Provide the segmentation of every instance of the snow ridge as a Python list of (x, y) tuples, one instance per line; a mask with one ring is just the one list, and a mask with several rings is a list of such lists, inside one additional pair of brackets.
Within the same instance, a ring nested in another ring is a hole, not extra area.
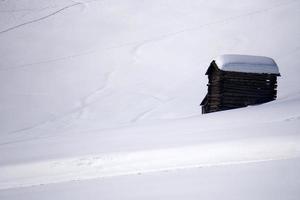
[(78, 180), (83, 180), (133, 174), (147, 173), (152, 172), (181, 169), (200, 167), (204, 167), (239, 164), (253, 162), (258, 162), (291, 158), (300, 157), (300, 136), (293, 136), (291, 137), (284, 137), (256, 138), (245, 140), (240, 140), (225, 142), (217, 142), (209, 144), (163, 149), (148, 150), (131, 152), (125, 152), (94, 155), (66, 159), (35, 162), (4, 166), (0, 167), (0, 190), (4, 189), (33, 186), (39, 185)]

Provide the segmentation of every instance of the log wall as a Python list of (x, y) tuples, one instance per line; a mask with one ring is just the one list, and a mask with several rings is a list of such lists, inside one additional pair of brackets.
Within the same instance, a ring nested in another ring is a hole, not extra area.
[(234, 72), (230, 72), (219, 70), (214, 61), (211, 65), (212, 69), (208, 70), (207, 74), (209, 79), (208, 85), (208, 92), (205, 98), (201, 104), (202, 106), (202, 113), (207, 113), (231, 109), (244, 107), (250, 105), (265, 103), (276, 99), (277, 95), (277, 74), (258, 74), (254, 73)]

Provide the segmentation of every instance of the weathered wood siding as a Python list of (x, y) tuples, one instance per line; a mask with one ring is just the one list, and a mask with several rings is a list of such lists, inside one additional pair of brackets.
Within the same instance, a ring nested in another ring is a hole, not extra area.
[(234, 72), (223, 71), (218, 68), (213, 60), (206, 74), (209, 78), (207, 95), (201, 104), (202, 106), (202, 113), (207, 113), (237, 108), (246, 107), (244, 106), (259, 104), (271, 101), (276, 99), (277, 95), (277, 74), (258, 74), (254, 73)]

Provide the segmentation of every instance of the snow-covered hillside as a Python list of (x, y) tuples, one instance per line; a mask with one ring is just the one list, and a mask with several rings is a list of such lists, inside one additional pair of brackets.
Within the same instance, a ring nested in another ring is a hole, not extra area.
[[(300, 145), (300, 60), (300, 2), (296, 0), (212, 0), (208, 1), (196, 0), (83, 0), (79, 1), (63, 0), (0, 0), (0, 199), (56, 199), (119, 199), (123, 197), (130, 199), (197, 199), (202, 197), (206, 199), (300, 199), (299, 167)], [(199, 105), (206, 93), (207, 78), (204, 74), (211, 60), (221, 54), (246, 54), (272, 57), (278, 65), (281, 76), (278, 81), (278, 100), (265, 104), (223, 112), (202, 115)], [(214, 193), (224, 194), (218, 197)]]

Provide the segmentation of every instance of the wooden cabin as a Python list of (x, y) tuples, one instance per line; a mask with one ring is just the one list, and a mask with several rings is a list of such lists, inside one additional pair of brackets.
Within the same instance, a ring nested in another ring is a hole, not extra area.
[(201, 103), (202, 109), (202, 114), (207, 113), (232, 109), (244, 107), (257, 104), (265, 103), (276, 99), (277, 95), (277, 76), (280, 76), (279, 70), (277, 65), (273, 59), (267, 57), (244, 55), (234, 55), (221, 55), (212, 61), (206, 73), (208, 76), (208, 90), (207, 94)]

